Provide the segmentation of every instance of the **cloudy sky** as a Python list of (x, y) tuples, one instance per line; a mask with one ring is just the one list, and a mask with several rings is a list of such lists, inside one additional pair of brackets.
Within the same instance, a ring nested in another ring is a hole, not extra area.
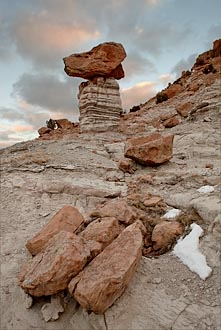
[(221, 0), (211, 0), (101, 0), (0, 0), (0, 70), (1, 74), (0, 89), (0, 147), (8, 146), (17, 142), (37, 137), (37, 129), (45, 125), (45, 121), (50, 118), (67, 118), (72, 121), (78, 121), (77, 89), (81, 79), (68, 77), (63, 70), (64, 66), (62, 58), (71, 54), (89, 50), (101, 42), (113, 41), (122, 43), (127, 53), (127, 57), (123, 64), (126, 77), (119, 81), (124, 109), (129, 109), (133, 106), (143, 102), (150, 98), (180, 75), (181, 71), (191, 67), (197, 54), (212, 48), (212, 41), (221, 37)]

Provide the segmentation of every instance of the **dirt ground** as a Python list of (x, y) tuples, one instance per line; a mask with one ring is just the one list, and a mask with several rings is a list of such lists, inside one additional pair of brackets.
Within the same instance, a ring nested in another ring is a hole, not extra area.
[[(1, 330), (8, 330), (61, 330), (65, 329), (82, 330), (102, 329), (109, 330), (205, 330), (221, 330), (220, 309), (220, 294), (221, 288), (220, 277), (220, 242), (221, 224), (220, 215), (221, 211), (220, 190), (220, 102), (217, 97), (217, 104), (206, 111), (198, 113), (192, 118), (185, 119), (181, 124), (170, 129), (165, 129), (162, 133), (172, 132), (175, 134), (172, 160), (158, 167), (145, 167), (139, 166), (134, 174), (125, 174), (117, 168), (117, 160), (123, 156), (125, 135), (109, 133), (95, 135), (85, 134), (73, 139), (69, 138), (55, 141), (30, 141), (17, 144), (1, 151)], [(143, 257), (135, 276), (123, 295), (102, 315), (96, 315), (81, 309), (73, 299), (65, 298), (65, 311), (57, 321), (45, 322), (40, 308), (50, 299), (38, 299), (31, 308), (27, 309), (27, 298), (18, 286), (18, 276), (22, 263), (30, 256), (25, 247), (26, 241), (39, 231), (61, 207), (67, 204), (77, 207), (88, 221), (88, 213), (99, 203), (120, 196), (127, 196), (128, 186), (137, 181), (143, 194), (149, 192), (159, 195), (166, 201), (168, 208), (175, 207), (185, 211), (193, 207), (202, 219), (202, 226), (205, 233), (200, 242), (200, 247), (206, 256), (208, 264), (212, 269), (212, 275), (204, 281), (194, 274), (174, 256), (171, 251), (156, 258), (147, 258)], [(203, 185), (212, 185), (215, 192), (203, 194), (196, 191)], [(153, 182), (140, 178), (151, 174)]]

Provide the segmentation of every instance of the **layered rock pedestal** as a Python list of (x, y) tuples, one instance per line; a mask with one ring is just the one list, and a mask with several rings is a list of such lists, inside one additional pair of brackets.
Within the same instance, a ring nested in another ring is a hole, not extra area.
[(120, 99), (119, 85), (116, 80), (124, 77), (124, 72), (121, 62), (126, 58), (126, 52), (121, 44), (112, 42), (106, 42), (93, 48), (88, 52), (77, 54), (73, 54), (65, 58), (64, 57), (65, 71), (69, 76), (84, 78), (89, 80), (81, 83), (79, 87), (79, 92), (78, 97), (79, 101), (80, 121), (80, 132), (86, 132), (90, 131), (99, 132), (110, 130), (115, 130), (119, 128), (120, 120), (120, 113), (122, 112), (121, 97)]
[(109, 129), (116, 129), (119, 127), (120, 119), (120, 113), (122, 112), (122, 108), (118, 82), (113, 78), (97, 77), (99, 78), (85, 82), (81, 83), (79, 87), (79, 93), (78, 97), (79, 101), (80, 119), (80, 128), (81, 132), (92, 131), (105, 131)]

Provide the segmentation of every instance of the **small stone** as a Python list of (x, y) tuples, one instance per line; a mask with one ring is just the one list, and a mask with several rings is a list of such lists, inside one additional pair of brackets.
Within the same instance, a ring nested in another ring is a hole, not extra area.
[(152, 283), (155, 284), (159, 284), (163, 281), (162, 280), (161, 278), (156, 278), (152, 280)]
[(162, 221), (154, 227), (152, 234), (153, 248), (156, 251), (164, 252), (168, 250), (175, 241), (177, 237), (183, 234), (184, 229), (182, 224), (176, 221), (171, 222), (167, 221)]
[(131, 159), (126, 158), (122, 158), (122, 160), (121, 158), (118, 164), (119, 169), (126, 173), (133, 174), (136, 170), (136, 163)]
[(145, 206), (149, 207), (154, 206), (158, 204), (162, 201), (162, 198), (159, 196), (154, 196), (150, 197), (151, 198), (145, 200), (143, 203)]
[(50, 321), (54, 321), (58, 319), (60, 315), (58, 315), (64, 312), (64, 308), (61, 302), (61, 296), (57, 294), (58, 295), (51, 296), (51, 302), (49, 303), (47, 303), (42, 306), (41, 310), (43, 317), (46, 322)]

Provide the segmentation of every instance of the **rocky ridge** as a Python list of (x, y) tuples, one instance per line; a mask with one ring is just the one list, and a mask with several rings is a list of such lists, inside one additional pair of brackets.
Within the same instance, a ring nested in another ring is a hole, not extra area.
[[(1, 185), (2, 191), (2, 297), (4, 304), (2, 311), (2, 326), (6, 329), (29, 329), (34, 326), (40, 329), (106, 329), (201, 329), (220, 329), (220, 289), (219, 247), (220, 239), (220, 175), (219, 171), (220, 155), (219, 147), (220, 109), (220, 97), (219, 47), (214, 47), (213, 51), (203, 55), (204, 63), (196, 66), (182, 81), (182, 91), (162, 102), (156, 104), (156, 97), (143, 105), (139, 111), (121, 117), (121, 132), (96, 133), (96, 140), (88, 133), (60, 134), (61, 139), (49, 141), (36, 140), (15, 145), (6, 149), (1, 152), (2, 166)], [(16, 277), (25, 258), (29, 258), (24, 244), (47, 223), (53, 214), (66, 204), (76, 207), (85, 218), (87, 228), (101, 217), (118, 217), (119, 222), (127, 220), (126, 227), (138, 219), (143, 222), (148, 233), (143, 244), (143, 256), (133, 278), (122, 296), (102, 314), (98, 315), (81, 308), (64, 292), (48, 300), (38, 298), (30, 310), (24, 310), (24, 299), (30, 307), (29, 297), (22, 295), (17, 286)], [(201, 280), (168, 251), (175, 242), (166, 239), (163, 243), (160, 233), (165, 222), (164, 234), (172, 222), (166, 221), (163, 217), (166, 211), (173, 207), (181, 209), (182, 213), (177, 219), (177, 227), (171, 232), (180, 234), (179, 228), (181, 223), (186, 235), (190, 223), (197, 222), (204, 228), (204, 235), (201, 239), (200, 246), (213, 270), (211, 275), (205, 282)], [(173, 155), (169, 162), (153, 167), (129, 162), (124, 153), (125, 141), (133, 135), (144, 136), (157, 130), (161, 135), (174, 134)], [(215, 189), (209, 193), (201, 193), (196, 190), (205, 185), (210, 185)], [(54, 320), (66, 309), (57, 321), (44, 324), (41, 312), (47, 320)], [(178, 125), (168, 125), (168, 120), (174, 121), (174, 117), (178, 119)], [(218, 71), (206, 73), (210, 64)], [(183, 109), (184, 116), (176, 109)], [(124, 164), (122, 172), (120, 164)], [(53, 138), (49, 131), (49, 138)]]

